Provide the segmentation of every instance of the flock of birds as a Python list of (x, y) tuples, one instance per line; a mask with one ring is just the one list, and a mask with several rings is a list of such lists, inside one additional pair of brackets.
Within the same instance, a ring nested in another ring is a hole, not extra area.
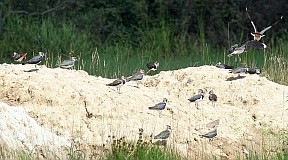
[[(247, 48), (250, 47), (258, 49), (263, 49), (267, 48), (266, 44), (260, 42), (261, 38), (265, 36), (264, 33), (279, 22), (283, 17), (282, 15), (279, 20), (278, 20), (271, 25), (265, 28), (259, 32), (256, 27), (249, 14), (246, 7), (246, 12), (249, 19), (254, 29), (254, 32), (250, 34), (253, 36), (253, 40), (249, 40), (240, 46), (236, 44), (232, 46), (228, 49), (228, 57), (236, 55), (241, 59), (239, 55), (245, 52), (247, 52)], [(139, 88), (139, 83), (144, 77), (144, 75), (152, 71), (156, 71), (159, 66), (159, 62), (150, 62), (146, 65), (149, 70), (145, 73), (145, 71), (141, 69), (130, 77), (125, 77), (123, 76), (119, 79), (117, 79), (110, 83), (106, 84), (108, 86), (114, 86), (117, 88), (117, 92), (121, 94), (120, 89), (126, 82), (133, 81), (137, 82), (137, 88)], [(248, 68), (238, 67), (234, 69), (233, 67), (226, 64), (219, 63), (215, 64), (217, 68), (231, 69), (230, 73), (238, 74), (240, 77), (240, 73), (261, 74), (261, 70), (256, 68)], [(35, 64), (35, 69), (29, 71), (34, 71), (38, 70), (37, 68), (37, 64), (44, 60), (46, 53), (42, 52), (39, 52), (39, 55), (34, 57), (29, 60), (22, 63), (22, 65), (29, 64)], [(199, 102), (204, 99), (204, 90), (200, 89), (198, 94), (193, 96), (188, 99), (190, 102), (194, 102), (197, 109), (199, 109), (198, 101)], [(76, 57), (71, 57), (71, 58), (63, 61), (59, 65), (60, 68), (70, 69), (74, 67), (74, 64), (77, 59)], [(171, 132), (171, 126), (167, 125), (166, 129), (154, 137), (154, 139), (160, 139), (165, 140), (170, 136)], [(148, 109), (153, 110), (158, 110), (160, 114), (160, 112), (166, 108), (167, 99), (165, 97), (162, 102), (158, 103), (151, 107), (148, 107)], [(205, 134), (198, 135), (201, 137), (210, 138), (208, 139), (214, 138), (217, 134), (217, 128), (219, 124), (219, 120), (213, 127), (215, 129)], [(21, 62), (25, 60), (28, 54), (26, 53), (21, 54), (14, 52), (12, 56), (13, 59), (18, 62)], [(208, 99), (211, 101), (214, 107), (217, 100), (217, 96), (212, 89), (209, 93)]]

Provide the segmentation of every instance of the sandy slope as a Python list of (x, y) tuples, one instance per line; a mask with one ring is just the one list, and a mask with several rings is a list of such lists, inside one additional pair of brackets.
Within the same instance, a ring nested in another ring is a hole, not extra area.
[[(151, 134), (156, 134), (165, 129), (167, 124), (172, 126), (172, 134), (168, 141), (188, 157), (203, 151), (232, 159), (237, 152), (242, 153), (242, 145), (251, 142), (260, 146), (261, 142), (259, 131), (269, 129), (275, 132), (288, 127), (288, 107), (285, 97), (288, 93), (288, 87), (274, 83), (261, 76), (255, 75), (243, 74), (244, 78), (231, 81), (227, 81), (228, 78), (238, 76), (227, 72), (229, 71), (211, 66), (192, 67), (173, 71), (165, 71), (153, 76), (145, 76), (140, 89), (135, 87), (136, 83), (130, 81), (121, 88), (121, 94), (116, 93), (115, 88), (104, 85), (114, 80), (89, 75), (83, 71), (67, 70), (58, 68), (52, 69), (43, 66), (36, 72), (23, 72), (23, 70), (30, 69), (35, 65), (0, 65), (0, 100), (9, 104), (24, 107), (30, 115), (41, 125), (56, 134), (62, 136), (69, 135), (71, 139), (87, 146), (92, 145), (101, 146), (109, 141), (108, 135), (119, 137), (124, 136), (128, 139), (136, 139), (139, 127), (144, 129), (144, 136), (147, 140)], [(188, 98), (197, 93), (199, 89), (214, 90), (218, 97), (218, 101), (214, 108), (208, 100), (207, 92), (203, 101), (199, 103), (200, 110), (196, 109), (194, 103), (189, 103)], [(206, 124), (216, 119), (220, 119), (217, 138), (211, 142), (199, 138), (199, 134), (207, 132)], [(148, 110), (148, 107), (162, 101), (163, 98), (167, 98), (170, 111), (166, 110), (162, 112), (162, 117), (155, 111)], [(194, 81), (190, 84), (186, 83), (189, 78)], [(92, 115), (87, 117), (87, 111)]]

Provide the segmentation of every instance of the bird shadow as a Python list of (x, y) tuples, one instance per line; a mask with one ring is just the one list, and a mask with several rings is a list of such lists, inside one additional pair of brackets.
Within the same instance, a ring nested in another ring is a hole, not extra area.
[(241, 76), (233, 77), (234, 76), (227, 78), (226, 81), (232, 81), (245, 78), (247, 76)]
[(24, 72), (36, 72), (40, 69), (35, 68), (34, 69), (24, 70)]

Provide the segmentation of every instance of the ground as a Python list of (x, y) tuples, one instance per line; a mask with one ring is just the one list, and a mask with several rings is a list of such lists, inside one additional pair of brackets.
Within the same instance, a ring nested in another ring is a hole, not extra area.
[[(173, 146), (185, 156), (197, 158), (205, 153), (228, 159), (233, 159), (237, 156), (244, 157), (248, 149), (260, 150), (265, 142), (274, 145), (274, 138), (262, 139), (265, 133), (276, 134), (288, 127), (288, 106), (287, 102), (288, 86), (281, 85), (270, 81), (260, 75), (241, 74), (240, 78), (226, 70), (210, 66), (192, 67), (170, 71), (162, 71), (154, 76), (146, 75), (142, 81), (139, 88), (135, 87), (137, 82), (128, 82), (121, 89), (121, 93), (116, 92), (116, 88), (105, 85), (115, 80), (90, 75), (86, 72), (81, 70), (71, 70), (56, 68), (51, 69), (44, 66), (38, 66), (39, 71), (23, 72), (36, 67), (32, 65), (25, 65), (3, 64), (0, 67), (0, 101), (16, 107), (23, 108), (29, 116), (36, 120), (38, 125), (59, 138), (63, 138), (63, 146), (74, 143), (80, 144), (86, 150), (100, 147), (110, 142), (112, 136), (134, 140), (137, 139), (139, 128), (144, 130), (144, 138), (149, 140), (151, 135), (155, 135), (166, 129), (166, 125), (171, 125), (172, 133), (168, 140), (168, 146)], [(203, 139), (198, 135), (210, 131), (206, 124), (219, 119), (218, 135), (212, 140)], [(199, 109), (196, 108), (194, 103), (189, 103), (188, 98), (198, 93), (199, 88), (206, 91), (203, 101), (199, 102)], [(149, 110), (148, 107), (153, 106), (164, 98), (168, 98), (167, 107), (160, 115), (158, 111)], [(211, 89), (219, 97), (214, 107), (208, 99), (208, 93)], [(101, 155), (100, 151), (93, 154), (97, 157)], [(3, 134), (0, 138), (3, 142)], [(191, 84), (186, 82), (192, 80)], [(64, 140), (68, 139), (69, 143)]]

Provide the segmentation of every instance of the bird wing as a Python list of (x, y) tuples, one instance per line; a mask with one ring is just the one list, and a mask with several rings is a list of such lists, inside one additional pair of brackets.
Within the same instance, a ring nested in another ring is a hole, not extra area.
[(189, 101), (193, 102), (199, 99), (204, 95), (201, 94), (197, 94), (199, 95), (196, 95), (188, 99)]
[(265, 44), (255, 40), (250, 40), (252, 41), (247, 41), (246, 44), (247, 46), (252, 47), (258, 49), (264, 49), (268, 47), (265, 45)]
[(273, 26), (277, 24), (278, 22), (279, 24), (279, 21), (284, 17), (282, 16), (281, 15), (280, 19), (279, 19), (276, 21), (271, 25), (263, 29), (260, 33), (261, 34), (263, 34)]
[(116, 86), (121, 84), (122, 82), (122, 80), (120, 79), (118, 79), (116, 80), (111, 83), (107, 84), (109, 86)]
[(28, 63), (36, 63), (40, 61), (42, 61), (43, 57), (41, 56), (36, 56), (34, 57), (29, 60), (28, 59)]
[(74, 65), (74, 61), (69, 60), (65, 60), (59, 65), (62, 66), (69, 66)]
[(154, 110), (161, 110), (165, 109), (166, 103), (162, 102), (160, 103), (159, 103), (152, 107), (149, 107), (149, 109)]
[(247, 8), (246, 6), (246, 12), (247, 16), (249, 19), (254, 29), (254, 32), (257, 33), (257, 31), (256, 27), (253, 22)]
[(143, 78), (143, 74), (134, 74), (133, 76), (128, 79), (130, 80), (142, 80)]
[(159, 133), (159, 134), (154, 137), (154, 139), (165, 139), (169, 137), (170, 135), (170, 131), (169, 130), (165, 130)]

